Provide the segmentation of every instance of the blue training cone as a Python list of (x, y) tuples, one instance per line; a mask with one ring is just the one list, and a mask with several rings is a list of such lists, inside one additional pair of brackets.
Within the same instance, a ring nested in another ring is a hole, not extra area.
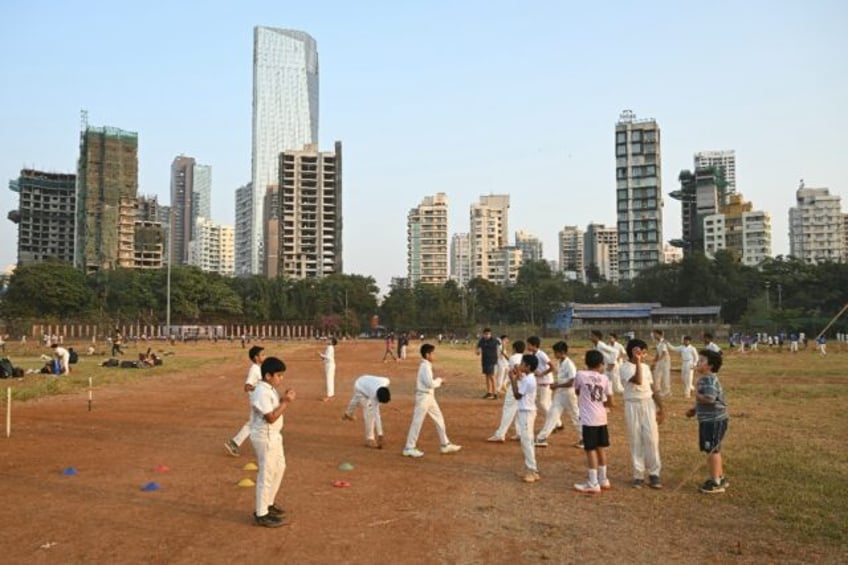
[(79, 473), (78, 472), (75, 467), (68, 467), (63, 470), (62, 473), (65, 476), (75, 476)]
[(160, 490), (160, 487), (158, 483), (154, 482), (149, 482), (141, 488), (141, 490), (147, 492)]

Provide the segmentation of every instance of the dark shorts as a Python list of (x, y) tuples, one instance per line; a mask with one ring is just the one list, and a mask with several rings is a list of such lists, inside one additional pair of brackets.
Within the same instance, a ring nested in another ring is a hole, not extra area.
[(699, 422), (699, 447), (702, 452), (712, 452), (719, 453), (722, 440), (727, 430), (729, 420), (725, 419), (726, 420)]
[(584, 447), (584, 451), (590, 451), (600, 447), (609, 447), (610, 444), (607, 424), (602, 426), (582, 426), (582, 431)]
[(495, 370), (497, 366), (497, 361), (491, 363), (487, 362), (482, 362), (482, 373), (485, 375), (495, 375)]

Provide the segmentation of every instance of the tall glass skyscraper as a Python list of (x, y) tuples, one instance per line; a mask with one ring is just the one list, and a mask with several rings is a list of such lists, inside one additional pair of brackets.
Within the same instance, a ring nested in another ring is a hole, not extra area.
[(280, 153), (286, 150), (302, 150), (305, 145), (318, 144), (319, 98), (318, 55), (316, 41), (305, 32), (257, 26), (254, 30), (252, 136), (252, 202), (250, 234), (250, 241), (236, 241), (236, 255), (244, 253), (250, 258), (248, 271), (247, 261), (239, 262), (239, 274), (261, 274), (263, 259), (263, 203), (267, 187), (278, 184)]

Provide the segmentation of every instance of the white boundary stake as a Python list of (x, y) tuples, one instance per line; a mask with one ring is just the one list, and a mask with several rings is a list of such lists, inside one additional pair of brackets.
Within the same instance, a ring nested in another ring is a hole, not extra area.
[(11, 387), (7, 387), (7, 399), (6, 422), (6, 437), (9, 438), (11, 431), (11, 402), (12, 394)]
[(88, 411), (90, 412), (92, 409), (92, 379), (90, 376), (88, 380), (89, 381), (88, 400)]

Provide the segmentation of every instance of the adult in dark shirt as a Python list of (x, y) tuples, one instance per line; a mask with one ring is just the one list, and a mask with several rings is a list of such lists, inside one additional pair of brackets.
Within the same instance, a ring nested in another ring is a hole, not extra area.
[(490, 328), (484, 328), (482, 337), (478, 341), (475, 354), (481, 357), (482, 372), (485, 379), (486, 387), (486, 393), (483, 398), (486, 399), (498, 399), (494, 377), (498, 361), (499, 347), (500, 343), (498, 339), (493, 336)]

